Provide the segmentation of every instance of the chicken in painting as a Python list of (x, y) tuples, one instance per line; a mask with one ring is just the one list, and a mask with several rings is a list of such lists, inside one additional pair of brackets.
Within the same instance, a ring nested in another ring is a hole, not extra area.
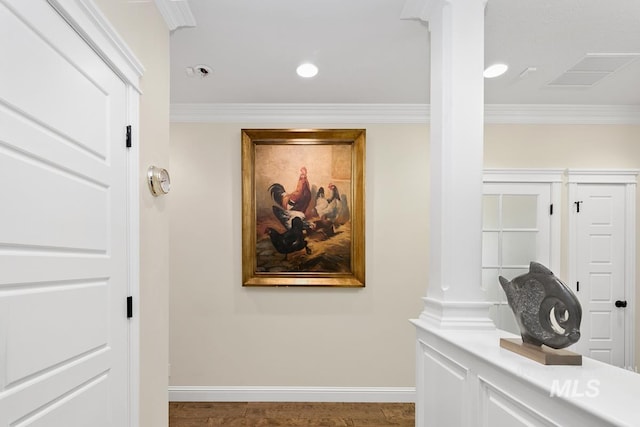
[(305, 249), (306, 253), (310, 254), (311, 252), (304, 237), (303, 228), (303, 223), (301, 218), (296, 216), (292, 220), (290, 228), (281, 234), (276, 230), (270, 227), (267, 228), (267, 232), (274, 247), (279, 253), (285, 254), (284, 260), (287, 260), (288, 254), (300, 250)]
[(305, 212), (311, 200), (311, 192), (307, 176), (307, 170), (304, 166), (300, 169), (300, 173), (296, 189), (291, 193), (286, 193), (284, 186), (278, 183), (272, 184), (269, 189), (274, 200), (285, 210), (292, 210), (300, 212)]
[[(278, 229), (275, 225), (266, 226), (265, 231), (273, 249), (285, 256), (283, 261), (290, 261), (289, 254), (304, 250), (304, 255), (311, 255), (313, 251), (308, 242), (308, 238), (312, 239), (314, 246), (339, 234), (336, 229), (340, 224), (341, 214), (346, 203), (335, 184), (330, 183), (325, 187), (321, 186), (316, 190), (314, 185), (315, 198), (312, 197), (312, 189), (308, 177), (308, 171), (306, 166), (302, 166), (299, 170), (299, 174), (296, 187), (291, 193), (287, 193), (284, 185), (277, 182), (270, 185), (268, 189), (273, 205), (271, 209), (273, 215), (282, 228)], [(321, 246), (318, 252), (324, 265), (327, 254), (323, 252), (325, 247)], [(342, 241), (333, 243), (334, 247), (343, 245)], [(308, 263), (317, 263), (317, 260), (308, 260)], [(345, 206), (344, 210), (348, 210)]]

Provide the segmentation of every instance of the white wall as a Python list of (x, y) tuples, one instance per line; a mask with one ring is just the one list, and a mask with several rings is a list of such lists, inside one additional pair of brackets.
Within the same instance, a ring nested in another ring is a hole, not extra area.
[(152, 164), (168, 168), (169, 160), (169, 30), (153, 2), (131, 2), (107, 0), (95, 0), (97, 4), (146, 69), (140, 83), (143, 94), (140, 100), (140, 261), (140, 386), (140, 427), (160, 427), (168, 425), (168, 371), (168, 344), (169, 228), (167, 198), (155, 198), (150, 195), (145, 179), (147, 167)]
[[(275, 386), (414, 387), (415, 342), (414, 330), (406, 320), (416, 317), (423, 307), (420, 298), (426, 295), (428, 235), (428, 127), (421, 125), (376, 125), (358, 124), (349, 127), (367, 129), (366, 188), (366, 288), (355, 289), (243, 288), (241, 282), (241, 205), (240, 128), (264, 128), (261, 124), (206, 124), (172, 123), (171, 128), (171, 166), (172, 178), (170, 236), (171, 249), (170, 334), (171, 386)], [(485, 167), (492, 168), (640, 168), (640, 126), (556, 126), (488, 125), (485, 134)], [(289, 126), (283, 123), (282, 128), (333, 127), (329, 125)]]
[(485, 168), (583, 168), (600, 169), (617, 168), (640, 168), (640, 126), (606, 125), (487, 125), (485, 131)]
[(260, 124), (230, 125), (173, 123), (171, 127), (172, 202), (171, 207), (171, 347), (171, 385), (391, 387), (413, 386), (414, 380), (414, 329), (407, 320), (419, 313), (426, 288), (427, 232), (427, 198), (424, 190), (428, 177), (427, 129), (423, 126), (352, 126), (367, 128), (366, 159), (366, 287), (357, 289), (279, 288), (243, 288), (241, 280), (241, 171), (240, 128), (262, 128)]

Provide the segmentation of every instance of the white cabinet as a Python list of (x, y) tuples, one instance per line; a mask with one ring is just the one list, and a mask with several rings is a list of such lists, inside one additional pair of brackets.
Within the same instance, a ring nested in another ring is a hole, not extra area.
[(635, 373), (584, 357), (582, 366), (544, 366), (499, 347), (499, 338), (514, 336), (501, 330), (483, 331), (441, 330), (417, 319), (415, 323), (417, 330), (417, 378), (416, 427), (480, 427), (549, 426), (573, 427), (637, 426), (640, 418), (640, 408), (637, 404), (637, 392), (640, 388), (640, 376)]

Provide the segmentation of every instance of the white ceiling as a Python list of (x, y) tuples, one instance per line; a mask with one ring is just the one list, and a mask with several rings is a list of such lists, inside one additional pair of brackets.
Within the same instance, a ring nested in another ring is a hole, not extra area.
[[(171, 37), (171, 103), (314, 103), (425, 104), (429, 103), (429, 44), (427, 27), (423, 22), (399, 19), (405, 0), (187, 0), (198, 26), (174, 31)], [(505, 76), (485, 82), (485, 99), (488, 104), (640, 105), (640, 58), (587, 87), (549, 86), (550, 82), (559, 77), (589, 54), (640, 54), (640, 0), (489, 0), (486, 10), (486, 63), (505, 62), (511, 67)], [(320, 71), (313, 79), (302, 79), (295, 74), (295, 68), (306, 60), (318, 64)], [(184, 69), (202, 64), (211, 67), (214, 71), (206, 78), (188, 76)], [(536, 68), (523, 77), (519, 75), (528, 67)]]

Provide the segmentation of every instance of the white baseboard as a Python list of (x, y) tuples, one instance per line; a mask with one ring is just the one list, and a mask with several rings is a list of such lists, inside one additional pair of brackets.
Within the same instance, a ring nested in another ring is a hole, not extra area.
[(224, 387), (202, 386), (169, 386), (169, 401), (180, 402), (190, 401), (201, 402), (371, 402), (394, 403), (410, 403), (415, 402), (416, 391), (415, 387), (274, 387), (252, 387), (238, 386)]

